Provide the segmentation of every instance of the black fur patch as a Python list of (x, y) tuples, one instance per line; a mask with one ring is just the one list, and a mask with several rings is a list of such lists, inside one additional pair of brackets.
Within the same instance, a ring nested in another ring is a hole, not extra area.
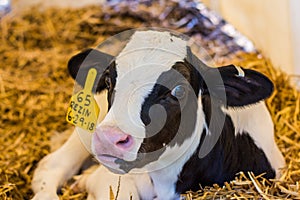
[[(196, 191), (200, 189), (199, 184), (203, 186), (210, 186), (216, 183), (222, 186), (227, 181), (233, 180), (236, 174), (241, 171), (246, 172), (251, 171), (256, 175), (266, 173), (264, 177), (269, 178), (275, 178), (275, 172), (262, 150), (256, 146), (253, 140), (248, 133), (242, 133), (235, 136), (234, 133), (234, 126), (229, 116), (226, 116), (224, 127), (221, 135), (210, 153), (205, 157), (200, 159), (198, 153), (201, 147), (201, 142), (196, 151), (184, 166), (179, 176), (176, 186), (176, 192), (180, 194), (181, 193), (190, 190)], [(202, 136), (202, 142), (205, 137), (210, 137), (204, 129)]]

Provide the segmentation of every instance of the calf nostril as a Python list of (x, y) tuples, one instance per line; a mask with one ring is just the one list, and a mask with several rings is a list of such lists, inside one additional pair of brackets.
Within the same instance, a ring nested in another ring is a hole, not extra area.
[(129, 142), (129, 137), (127, 137), (123, 140), (121, 140), (117, 142), (117, 146), (119, 144), (120, 145), (125, 144)]
[(116, 143), (117, 146), (124, 148), (130, 148), (128, 147), (132, 146), (132, 141), (131, 136), (127, 135), (129, 136), (127, 136), (124, 138), (123, 138)]

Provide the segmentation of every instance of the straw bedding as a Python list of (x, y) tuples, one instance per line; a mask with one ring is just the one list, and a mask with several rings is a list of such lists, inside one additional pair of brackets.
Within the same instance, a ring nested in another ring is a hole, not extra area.
[[(30, 185), (33, 172), (39, 160), (50, 152), (50, 142), (52, 135), (60, 135), (65, 131), (73, 128), (65, 122), (65, 114), (68, 102), (74, 86), (73, 80), (69, 76), (66, 69), (66, 64), (70, 56), (82, 49), (96, 45), (106, 38), (129, 28), (159, 24), (155, 19), (150, 24), (142, 19), (124, 12), (122, 17), (118, 17), (118, 11), (108, 8), (88, 7), (80, 9), (46, 9), (41, 12), (36, 8), (16, 16), (7, 16), (1, 20), (0, 33), (1, 40), (0, 53), (0, 145), (0, 199), (28, 199), (33, 196)], [(255, 177), (250, 172), (248, 176), (242, 173), (237, 175), (236, 179), (222, 187), (217, 186), (204, 188), (199, 185), (199, 191), (194, 193), (189, 192), (185, 195), (189, 199), (213, 199), (217, 198), (226, 199), (300, 199), (300, 93), (290, 83), (290, 78), (279, 70), (274, 68), (269, 60), (256, 53), (250, 54), (234, 51), (230, 51), (234, 53), (211, 54), (219, 65), (226, 63), (234, 63), (249, 68), (253, 68), (266, 74), (274, 83), (276, 88), (272, 97), (266, 101), (275, 123), (276, 137), (277, 142), (287, 161), (287, 168), (283, 170), (283, 177), (279, 180), (267, 180), (259, 176)], [(61, 190), (61, 199), (86, 199), (86, 194), (73, 191), (70, 183), (66, 183)], [(200, 37), (200, 42), (207, 47), (208, 52), (213, 52), (217, 45)], [(167, 23), (164, 27), (170, 27)]]

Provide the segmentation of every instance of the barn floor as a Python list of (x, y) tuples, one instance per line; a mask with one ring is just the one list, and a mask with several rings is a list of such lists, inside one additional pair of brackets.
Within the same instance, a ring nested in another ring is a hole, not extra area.
[[(74, 82), (68, 75), (66, 67), (67, 61), (72, 55), (85, 48), (95, 46), (106, 38), (124, 30), (145, 26), (163, 26), (169, 28), (175, 28), (165, 22), (167, 18), (156, 20), (155, 16), (146, 15), (148, 11), (143, 6), (136, 8), (145, 15), (138, 15), (127, 10), (121, 13), (116, 7), (91, 7), (64, 9), (49, 8), (40, 12), (38, 8), (34, 8), (27, 12), (8, 15), (0, 21), (0, 37), (1, 42), (0, 51), (0, 145), (0, 199), (30, 199), (33, 195), (30, 189), (30, 184), (33, 172), (39, 160), (50, 152), (50, 142), (52, 137), (72, 128), (65, 120), (67, 105), (73, 89)], [(257, 53), (248, 53), (238, 50), (223, 53), (229, 44), (224, 44), (217, 38), (205, 39), (204, 32), (196, 37), (207, 49), (218, 65), (226, 63), (234, 63), (249, 68), (253, 68), (266, 74), (275, 84), (276, 90), (267, 103), (275, 123), (276, 137), (277, 142), (287, 161), (287, 168), (283, 170), (283, 175), (280, 180), (267, 180), (260, 177), (255, 177), (250, 174), (250, 179), (243, 174), (238, 174), (236, 179), (222, 187), (217, 186), (204, 188), (200, 187), (198, 192), (186, 194), (188, 199), (213, 199), (217, 198), (230, 199), (300, 199), (300, 93), (290, 83), (290, 78), (279, 70), (274, 68), (270, 61)], [(86, 199), (86, 193), (78, 193), (70, 188), (70, 183), (66, 183), (61, 190), (61, 199)], [(147, 6), (147, 9), (154, 11), (157, 5)], [(177, 17), (176, 13), (169, 16), (173, 18)], [(176, 30), (185, 32), (181, 27)], [(158, 20), (164, 20), (163, 24)]]

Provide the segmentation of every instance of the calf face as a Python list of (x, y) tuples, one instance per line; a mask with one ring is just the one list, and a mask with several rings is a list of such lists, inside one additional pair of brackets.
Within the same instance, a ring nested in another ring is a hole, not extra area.
[[(272, 93), (273, 85), (266, 77), (255, 71), (238, 68), (232, 65), (219, 68), (211, 68), (207, 66), (194, 56), (187, 45), (187, 41), (181, 37), (168, 32), (152, 31), (137, 31), (132, 35), (130, 40), (118, 56), (114, 57), (95, 50), (87, 50), (76, 55), (69, 61), (69, 70), (74, 79), (80, 72), (82, 76), (76, 79), (80, 84), (84, 84), (84, 76), (90, 67), (95, 67), (98, 71), (98, 76), (94, 88), (94, 92), (102, 94), (107, 90), (108, 111), (104, 119), (98, 126), (92, 138), (92, 151), (96, 159), (113, 171), (123, 173), (135, 169), (155, 170), (174, 163), (182, 156), (191, 156), (199, 145), (202, 129), (209, 127), (222, 127), (224, 119), (218, 117), (205, 116), (203, 111), (212, 108), (203, 108), (202, 101), (209, 99), (216, 107), (240, 107), (255, 103), (266, 98)], [(211, 132), (218, 132), (217, 128)]]

